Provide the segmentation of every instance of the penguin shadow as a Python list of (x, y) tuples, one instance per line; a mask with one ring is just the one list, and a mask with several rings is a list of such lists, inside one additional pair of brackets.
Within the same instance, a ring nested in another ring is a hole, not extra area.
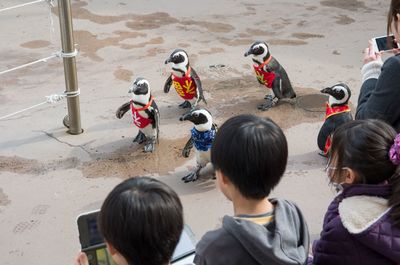
[(181, 170), (171, 174), (158, 177), (159, 180), (174, 188), (178, 193), (180, 195), (188, 195), (199, 194), (212, 191), (216, 189), (216, 181), (210, 176), (200, 176), (199, 179), (193, 182), (188, 182), (186, 183), (182, 181), (182, 177), (183, 177), (193, 171), (191, 170)]

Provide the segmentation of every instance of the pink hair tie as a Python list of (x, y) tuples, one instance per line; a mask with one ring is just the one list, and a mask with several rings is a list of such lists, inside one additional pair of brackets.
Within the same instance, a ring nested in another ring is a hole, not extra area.
[(394, 165), (400, 165), (400, 134), (398, 134), (394, 140), (394, 142), (390, 149), (389, 154), (390, 159)]

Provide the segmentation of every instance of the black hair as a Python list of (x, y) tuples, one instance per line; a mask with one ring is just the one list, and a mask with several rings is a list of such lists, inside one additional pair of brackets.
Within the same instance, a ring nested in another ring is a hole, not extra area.
[(211, 155), (211, 160), (213, 165), (216, 170), (220, 170), (233, 184), (244, 197), (252, 199), (262, 199), (268, 196), (271, 191), (279, 182), (286, 168), (288, 153), (288, 148), (286, 138), (280, 127), (269, 118), (264, 118), (253, 115), (239, 115), (228, 120), (223, 124), (217, 133), (212, 146)]
[(99, 218), (100, 229), (106, 241), (112, 245), (127, 261), (131, 265), (161, 265), (168, 264), (172, 256), (174, 250), (179, 240), (183, 227), (183, 212), (181, 203), (177, 194), (167, 185), (157, 180), (146, 177), (135, 177), (124, 181), (115, 187), (109, 194), (102, 205)]
[(357, 120), (346, 123), (337, 128), (334, 133), (332, 139), (332, 146), (329, 154), (330, 158), (328, 166), (332, 166), (336, 168), (331, 176), (331, 181), (339, 183), (343, 181), (344, 176), (340, 173), (343, 167), (347, 167), (355, 171), (358, 176), (357, 183), (370, 184), (379, 184), (387, 181), (392, 184), (392, 193), (389, 199), (389, 205), (393, 207), (392, 214), (392, 219), (397, 225), (400, 224), (400, 168), (392, 163), (389, 156), (389, 151), (394, 142), (396, 135), (395, 129), (385, 122), (380, 120), (366, 119), (368, 120)]

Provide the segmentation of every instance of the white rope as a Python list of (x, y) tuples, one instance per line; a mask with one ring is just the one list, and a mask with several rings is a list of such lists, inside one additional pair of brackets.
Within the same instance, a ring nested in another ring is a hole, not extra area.
[(17, 70), (33, 65), (42, 62), (46, 62), (51, 59), (56, 58), (61, 56), (57, 53), (54, 53), (54, 54), (48, 57), (37, 60), (26, 64), (22, 65), (9, 69), (5, 70), (0, 72), (0, 76), (1, 75)]
[(34, 4), (42, 2), (49, 2), (50, 5), (54, 6), (54, 4), (52, 0), (48, 1), (50, 0), (37, 0), (35, 1), (34, 1), (22, 4), (9, 7), (1, 9), (0, 8), (0, 13), (6, 11), (7, 11), (18, 8)]
[(51, 56), (45, 58), (39, 59), (35, 61), (22, 65), (9, 69), (5, 70), (0, 72), (0, 76), (1, 75), (17, 70), (33, 65), (42, 62), (46, 62), (51, 59), (56, 58), (69, 58), (76, 57), (78, 54), (79, 53), (77, 49), (70, 53), (65, 53), (61, 51), (53, 53)]
[(47, 103), (52, 104), (56, 103), (64, 99), (65, 98), (76, 97), (80, 95), (80, 90), (78, 89), (77, 91), (65, 92), (61, 94), (54, 94), (47, 96), (46, 97), (46, 101), (43, 102), (24, 109), (20, 110), (10, 114), (0, 117), (0, 121), (1, 120), (14, 116), (18, 114), (38, 107)]

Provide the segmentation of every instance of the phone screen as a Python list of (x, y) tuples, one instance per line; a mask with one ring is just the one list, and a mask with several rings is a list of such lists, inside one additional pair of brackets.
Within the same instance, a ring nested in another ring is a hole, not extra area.
[[(390, 50), (396, 48), (398, 48), (398, 45), (393, 35), (392, 35), (388, 37), (384, 37), (375, 38), (376, 43), (379, 51), (385, 51)], [(389, 43), (391, 43), (391, 47), (389, 46), (388, 45), (388, 39), (389, 37)]]

